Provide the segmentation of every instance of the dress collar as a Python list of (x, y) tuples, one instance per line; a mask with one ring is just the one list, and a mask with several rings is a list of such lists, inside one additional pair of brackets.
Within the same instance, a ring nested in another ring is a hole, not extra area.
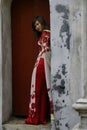
[(50, 30), (44, 29), (43, 32), (45, 31), (50, 32)]

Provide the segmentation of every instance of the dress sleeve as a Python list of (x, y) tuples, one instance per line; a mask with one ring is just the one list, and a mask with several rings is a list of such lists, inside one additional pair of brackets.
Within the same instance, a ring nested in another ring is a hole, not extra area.
[(47, 33), (43, 35), (42, 39), (42, 43), (44, 47), (50, 47), (50, 33)]
[(49, 67), (50, 69), (51, 67), (51, 52), (49, 51), (48, 50), (45, 54), (45, 59), (47, 63), (47, 64)]

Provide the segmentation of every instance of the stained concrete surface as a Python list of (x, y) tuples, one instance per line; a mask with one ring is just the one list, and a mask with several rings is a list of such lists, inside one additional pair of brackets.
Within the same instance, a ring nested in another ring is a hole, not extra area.
[(45, 125), (29, 125), (25, 124), (25, 119), (24, 118), (20, 118), (12, 117), (9, 121), (4, 123), (2, 127), (2, 130), (50, 130), (50, 123), (48, 123)]

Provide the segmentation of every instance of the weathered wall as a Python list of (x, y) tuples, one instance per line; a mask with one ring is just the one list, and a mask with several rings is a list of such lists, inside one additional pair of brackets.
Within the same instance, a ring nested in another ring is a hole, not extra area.
[(51, 49), (52, 53), (51, 62), (51, 69), (52, 83), (54, 106), (56, 122), (56, 128), (58, 128), (58, 130), (68, 130), (72, 129), (75, 124), (79, 121), (79, 117), (77, 112), (75, 112), (72, 108), (72, 104), (77, 101), (76, 100), (82, 96), (81, 79), (81, 34), (82, 36), (81, 27), (82, 21), (81, 12), (82, 14), (81, 5), (81, 1), (77, 0), (76, 1), (66, 0), (57, 0), (59, 1), (54, 0), (50, 0), (51, 18)]
[(0, 2), (0, 130), (2, 129), (2, 32), (1, 19), (1, 0)]
[(70, 22), (71, 30), (72, 34), (71, 45), (70, 58), (71, 56), (70, 61), (70, 82), (71, 92), (72, 102), (75, 103), (77, 99), (80, 99), (78, 98), (82, 97), (83, 93), (82, 84), (82, 78), (81, 73), (82, 69), (81, 65), (82, 55), (82, 42), (83, 36), (81, 35), (84, 35), (82, 29), (83, 21), (82, 23), (83, 18), (82, 13), (83, 15), (82, 5), (82, 1), (76, 0), (78, 1), (73, 0), (72, 2), (71, 0), (70, 9), (70, 19), (71, 17)]
[(7, 121), (8, 120), (10, 115), (11, 115), (12, 109), (12, 72), (11, 61), (12, 63), (11, 58), (11, 52), (12, 54), (11, 49), (11, 9), (10, 4), (11, 6), (11, 1), (9, 0), (3, 0), (2, 3), (2, 79), (3, 77), (2, 83), (3, 87), (2, 88), (2, 119), (3, 121)]

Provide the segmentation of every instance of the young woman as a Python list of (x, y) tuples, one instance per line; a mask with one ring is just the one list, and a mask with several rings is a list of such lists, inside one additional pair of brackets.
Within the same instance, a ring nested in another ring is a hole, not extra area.
[(36, 37), (39, 39), (38, 42), (38, 44), (40, 47), (41, 48), (39, 53), (33, 70), (31, 83), (31, 87), (30, 100), (29, 107), (28, 118), (25, 120), (26, 124), (36, 124), (34, 125), (41, 124), (46, 124), (47, 110), (47, 96), (49, 97), (50, 107), (50, 112), (52, 117), (53, 111), (52, 101), (51, 94), (51, 88), (50, 65), (50, 31), (48, 26), (46, 22), (42, 16), (38, 16), (36, 17), (35, 17), (32, 23), (32, 27)]

